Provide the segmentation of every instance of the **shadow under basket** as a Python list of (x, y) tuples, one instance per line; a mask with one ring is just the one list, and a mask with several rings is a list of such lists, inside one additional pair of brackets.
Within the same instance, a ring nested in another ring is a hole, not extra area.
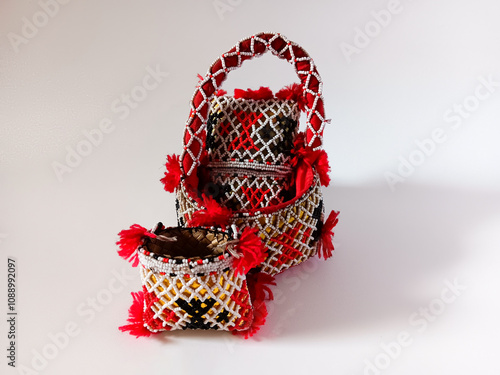
[(164, 228), (160, 225), (150, 236), (145, 236), (137, 251), (143, 288), (141, 292), (133, 293), (134, 301), (129, 311), (129, 324), (119, 328), (123, 331), (127, 331), (136, 336), (148, 336), (152, 333), (181, 329), (208, 329), (238, 332), (250, 337), (258, 328), (255, 323), (263, 324), (267, 311), (262, 300), (257, 308), (252, 303), (253, 295), (252, 291), (259, 287), (259, 274), (249, 275), (236, 271), (233, 266), (234, 252), (229, 251), (237, 240), (233, 238), (232, 231), (225, 232), (201, 228)]

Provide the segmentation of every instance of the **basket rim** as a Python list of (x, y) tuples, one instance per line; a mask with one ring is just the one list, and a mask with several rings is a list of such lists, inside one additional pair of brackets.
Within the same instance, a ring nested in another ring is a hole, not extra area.
[[(289, 208), (306, 200), (310, 197), (315, 189), (321, 189), (321, 183), (317, 172), (313, 167), (313, 178), (311, 184), (307, 188), (300, 192), (292, 199), (276, 205), (248, 210), (235, 210), (229, 220), (236, 220), (242, 218), (246, 218), (264, 215), (273, 215), (281, 211), (289, 210)], [(179, 193), (183, 194), (183, 197), (195, 203), (196, 206), (203, 207), (199, 200), (193, 198), (183, 179), (181, 179)]]
[[(171, 254), (160, 254), (148, 249), (148, 244), (152, 239), (147, 238), (145, 242), (138, 248), (138, 252), (147, 257), (149, 257), (164, 263), (176, 264), (191, 263), (199, 264), (200, 260), (206, 263), (215, 262), (218, 260), (223, 260), (223, 257), (229, 258), (227, 256), (228, 253), (231, 257), (231, 253), (225, 251), (225, 248), (219, 252), (206, 255), (185, 257), (181, 255), (172, 256)], [(191, 232), (198, 231), (202, 231), (206, 233), (211, 233), (215, 235), (223, 235), (226, 243), (227, 242), (233, 239), (232, 229), (230, 227), (225, 231), (220, 228), (194, 227), (171, 226), (156, 230), (155, 232), (156, 236), (160, 236), (165, 233), (171, 231), (186, 231)]]

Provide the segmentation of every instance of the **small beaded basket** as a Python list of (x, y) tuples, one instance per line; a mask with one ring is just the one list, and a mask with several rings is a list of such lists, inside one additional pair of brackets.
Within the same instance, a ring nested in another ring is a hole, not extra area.
[[(251, 291), (262, 286), (262, 280), (258, 281), (255, 275), (250, 275), (248, 281), (246, 272), (260, 262), (265, 250), (259, 238), (252, 232), (243, 233), (239, 239), (235, 228), (225, 232), (203, 228), (165, 228), (160, 222), (153, 232), (136, 225), (127, 230), (120, 232), (121, 255), (135, 265), (139, 264), (143, 290), (134, 295), (134, 303), (130, 310), (129, 324), (119, 328), (137, 336), (148, 336), (152, 333), (182, 329), (208, 329), (240, 332), (246, 335), (251, 335), (263, 324), (267, 311), (262, 297), (252, 295)], [(260, 254), (256, 253), (248, 254), (248, 247), (262, 250)]]

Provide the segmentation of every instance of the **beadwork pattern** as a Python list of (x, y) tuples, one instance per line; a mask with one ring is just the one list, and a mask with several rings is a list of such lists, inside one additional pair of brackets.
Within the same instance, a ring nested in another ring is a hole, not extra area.
[[(273, 276), (291, 267), (299, 264), (310, 257), (316, 255), (316, 239), (313, 234), (317, 231), (319, 223), (323, 221), (324, 215), (321, 187), (318, 176), (316, 176), (312, 185), (306, 193), (294, 202), (270, 213), (248, 212), (236, 212), (230, 221), (235, 224), (242, 230), (246, 227), (257, 227), (261, 238), (268, 250), (268, 256), (261, 266), (261, 271)], [(186, 193), (185, 189), (182, 185), (177, 192), (178, 208), (177, 213), (179, 222), (188, 222), (191, 218), (193, 213), (204, 208), (202, 207)]]
[[(172, 257), (168, 254), (151, 252), (148, 246), (153, 246), (152, 240), (146, 240), (139, 250), (139, 262), (141, 269), (141, 278), (145, 297), (144, 302), (144, 326), (152, 332), (181, 329), (245, 330), (252, 321), (252, 308), (248, 289), (246, 283), (246, 275), (242, 274), (236, 275), (232, 265), (232, 255), (228, 252), (223, 252), (224, 245), (230, 237), (201, 228), (185, 229), (193, 234), (193, 238), (198, 237), (206, 246), (208, 236), (213, 239), (208, 242), (212, 249), (211, 253), (202, 257), (196, 256), (192, 258)], [(161, 234), (184, 229), (178, 228), (167, 230), (161, 230)], [(165, 242), (166, 247), (173, 246), (174, 242)]]
[[(207, 129), (207, 147), (210, 167), (240, 167), (239, 161), (245, 163), (245, 168), (267, 170), (271, 169), (287, 173), (291, 171), (290, 160), (290, 152), (297, 129), (300, 113), (296, 102), (289, 100), (284, 101), (275, 99), (267, 100), (237, 99), (228, 96), (216, 97), (212, 100), (210, 119)], [(265, 168), (271, 165), (275, 168)]]
[(141, 275), (145, 296), (145, 326), (152, 332), (189, 328), (194, 329), (239, 330), (247, 329), (252, 320), (252, 307), (250, 303), (250, 298), (244, 275), (235, 275), (234, 270), (221, 271), (215, 271), (203, 276), (188, 274), (171, 276), (167, 274), (155, 272), (148, 268), (146, 264), (141, 264)]
[(149, 269), (155, 273), (163, 273), (171, 276), (191, 274), (201, 276), (215, 272), (221, 272), (231, 268), (231, 262), (229, 253), (224, 254), (210, 259), (198, 259), (194, 260), (186, 259), (177, 262), (176, 260), (162, 257), (155, 256), (146, 250), (141, 249), (139, 255), (140, 264)]
[(282, 192), (289, 188), (289, 175), (282, 176), (267, 172), (259, 172), (251, 171), (251, 173), (236, 169), (212, 169), (210, 172), (211, 181), (217, 185), (217, 193), (214, 197), (225, 206), (235, 210), (249, 210), (283, 203), (286, 195)]
[(285, 198), (284, 190), (288, 189), (292, 168), (290, 164), (293, 143), (297, 130), (300, 112), (296, 101), (271, 99), (266, 100), (238, 99), (228, 96), (213, 98), (207, 128), (207, 147), (211, 182), (216, 185), (214, 198), (224, 205), (234, 210), (244, 210), (260, 208), (282, 203)]

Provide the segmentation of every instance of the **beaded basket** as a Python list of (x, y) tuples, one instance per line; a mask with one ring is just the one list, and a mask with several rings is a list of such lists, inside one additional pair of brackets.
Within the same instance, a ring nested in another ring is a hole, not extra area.
[[(119, 254), (132, 261), (134, 265), (140, 264), (140, 270), (143, 290), (134, 295), (134, 303), (130, 310), (129, 325), (119, 328), (137, 336), (147, 336), (151, 333), (181, 329), (192, 329), (240, 331), (246, 334), (253, 334), (259, 327), (253, 324), (256, 317), (262, 325), (267, 313), (262, 297), (258, 301), (258, 310), (254, 305), (248, 283), (254, 290), (257, 284), (253, 274), (248, 282), (246, 273), (241, 270), (241, 262), (237, 263), (237, 258), (248, 257), (246, 253), (237, 253), (243, 248), (242, 241), (251, 242), (251, 246), (261, 245), (260, 240), (251, 232), (243, 233), (241, 242), (232, 228), (227, 232), (198, 228), (166, 228), (160, 223), (154, 231), (148, 231), (136, 225), (127, 230), (120, 232), (121, 239), (118, 243), (124, 252)], [(251, 258), (246, 265), (249, 269), (253, 264)], [(129, 247), (131, 236), (137, 240)]]
[[(259, 235), (267, 249), (266, 258), (257, 268), (264, 273), (274, 275), (300, 263), (318, 253), (326, 259), (334, 248), (331, 242), (332, 229), (336, 222), (337, 212), (332, 212), (326, 221), (321, 186), (329, 184), (327, 156), (322, 149), (323, 131), (326, 123), (322, 95), (322, 83), (314, 62), (303, 49), (280, 34), (262, 33), (244, 39), (214, 62), (194, 93), (184, 136), (184, 151), (177, 165), (167, 165), (165, 189), (177, 193), (177, 216), (180, 227), (194, 225), (193, 218), (201, 212), (209, 219), (206, 223), (196, 220), (196, 225), (219, 226), (236, 225), (240, 228), (258, 228)], [(250, 98), (240, 98), (216, 95), (229, 72), (241, 66), (244, 61), (261, 55), (267, 51), (292, 64), (301, 82), (291, 92), (300, 94), (259, 98), (260, 92)], [(306, 113), (306, 129), (304, 133), (297, 132), (299, 109)], [(218, 211), (205, 195), (211, 195), (223, 208)]]

